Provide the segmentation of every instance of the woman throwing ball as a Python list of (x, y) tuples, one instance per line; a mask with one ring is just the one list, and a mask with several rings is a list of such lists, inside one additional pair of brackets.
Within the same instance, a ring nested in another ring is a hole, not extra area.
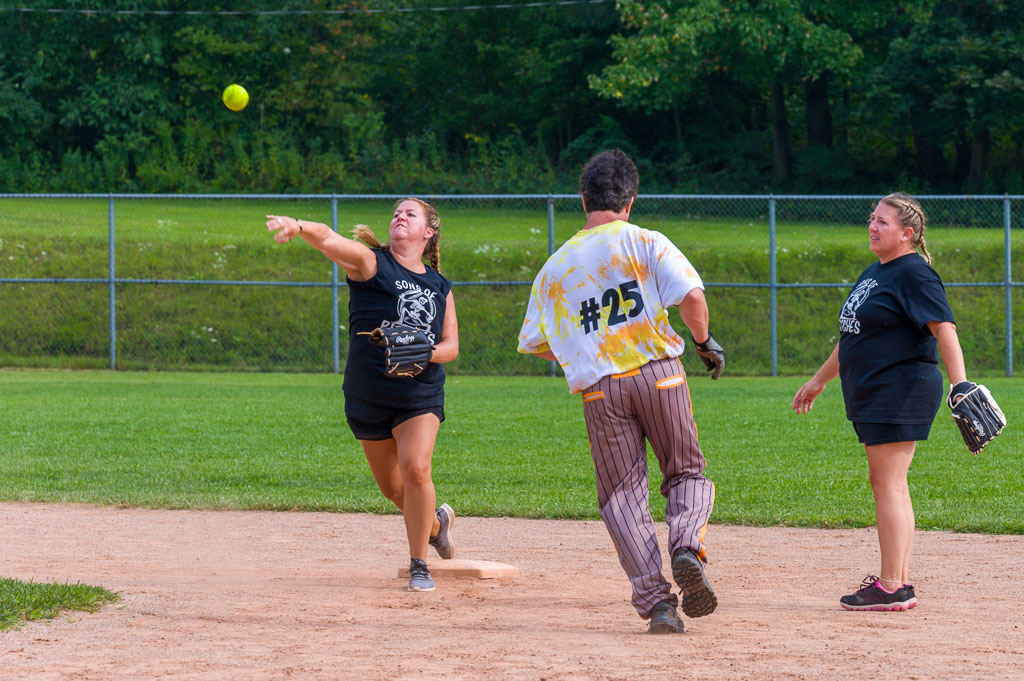
[[(360, 443), (380, 491), (403, 512), (411, 553), (409, 591), (432, 591), (435, 586), (425, 562), (428, 543), (446, 560), (454, 556), (451, 532), (455, 515), (446, 503), (435, 509), (436, 496), (431, 474), (431, 461), (437, 433), (444, 418), (444, 364), (458, 356), (458, 329), (450, 281), (439, 273), (439, 245), (440, 219), (433, 205), (412, 197), (396, 202), (389, 230), (390, 243), (380, 244), (370, 229), (361, 225), (353, 231), (358, 242), (341, 236), (324, 224), (269, 214), (266, 225), (278, 243), (286, 243), (297, 235), (345, 270), (350, 291), (349, 318), (350, 345), (344, 375), (345, 411), (349, 427)], [(411, 372), (394, 372), (385, 348), (371, 343), (371, 331), (404, 328), (423, 334), (433, 346), (429, 359)]]
[(865, 448), (876, 509), (876, 523), (881, 556), (880, 575), (867, 577), (858, 591), (839, 600), (843, 608), (850, 610), (905, 610), (917, 604), (914, 588), (909, 583), (909, 565), (915, 522), (907, 478), (917, 441), (926, 440), (942, 400), (943, 386), (936, 349), (941, 353), (951, 387), (965, 381), (965, 368), (954, 319), (939, 275), (932, 269), (925, 241), (925, 216), (916, 199), (898, 192), (882, 198), (871, 213), (868, 231), (871, 250), (879, 259), (861, 274), (839, 315), (840, 340), (821, 368), (795, 395), (792, 408), (803, 415), (811, 410), (814, 401), (830, 380), (840, 375), (847, 416)]

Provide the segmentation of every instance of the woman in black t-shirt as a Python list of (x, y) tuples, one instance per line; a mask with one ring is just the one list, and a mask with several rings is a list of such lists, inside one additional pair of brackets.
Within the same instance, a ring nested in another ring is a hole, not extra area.
[[(267, 226), (279, 243), (286, 243), (297, 235), (345, 270), (350, 291), (349, 320), (350, 343), (343, 386), (346, 416), (351, 430), (360, 443), (380, 491), (403, 511), (411, 555), (409, 591), (432, 591), (435, 587), (425, 562), (428, 543), (446, 560), (454, 555), (451, 532), (455, 514), (447, 503), (435, 509), (436, 496), (431, 474), (431, 461), (437, 432), (444, 417), (444, 371), (440, 364), (454, 360), (458, 354), (458, 328), (450, 282), (439, 273), (439, 246), (440, 218), (431, 204), (412, 197), (396, 202), (389, 230), (390, 243), (381, 245), (367, 227), (358, 225), (353, 234), (364, 243), (340, 236), (325, 224), (268, 214)], [(419, 327), (435, 345), (428, 368), (415, 377), (388, 377), (383, 349), (369, 344), (366, 334), (374, 329), (394, 325)]]
[(880, 575), (866, 578), (858, 591), (839, 599), (843, 608), (851, 610), (904, 610), (916, 606), (916, 595), (909, 581), (909, 562), (915, 524), (907, 477), (917, 441), (926, 439), (942, 400), (942, 376), (938, 369), (937, 348), (942, 356), (951, 386), (966, 380), (964, 362), (953, 318), (941, 280), (930, 266), (931, 258), (925, 244), (925, 217), (917, 200), (897, 192), (878, 201), (869, 221), (870, 249), (880, 260), (864, 270), (840, 311), (840, 341), (815, 376), (797, 391), (792, 406), (799, 413), (807, 413), (830, 380), (840, 375), (847, 415), (866, 450), (871, 485), (876, 504), (876, 522), (881, 555)]

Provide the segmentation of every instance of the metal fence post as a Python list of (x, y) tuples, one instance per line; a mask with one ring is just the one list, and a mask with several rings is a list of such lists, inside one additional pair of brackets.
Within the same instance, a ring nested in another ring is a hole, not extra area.
[(548, 233), (548, 256), (552, 255), (554, 252), (554, 196), (549, 196), (547, 200)]
[(772, 377), (778, 375), (777, 287), (776, 238), (776, 200), (774, 195), (769, 195), (769, 223), (770, 233), (769, 256), (770, 319), (771, 370)]
[(1004, 247), (1005, 269), (1004, 279), (1005, 291), (1005, 330), (1006, 376), (1010, 378), (1013, 374), (1012, 323), (1012, 282), (1011, 219), (1011, 206), (1009, 196), (1005, 195), (1003, 200), (1004, 216)]
[[(547, 199), (548, 235), (548, 252), (549, 258), (554, 252), (554, 197), (549, 195)], [(557, 375), (557, 362), (551, 361), (549, 364), (549, 376), (554, 377)]]
[[(339, 345), (339, 328), (340, 322), (338, 304), (338, 288), (339, 284), (338, 275), (338, 264), (332, 261), (331, 276), (332, 304), (332, 323), (333, 323), (332, 334), (333, 372), (339, 373), (340, 358)], [(338, 219), (337, 211), (338, 211), (337, 197), (332, 195), (331, 200), (331, 228), (337, 233)]]
[(115, 257), (114, 197), (111, 193), (108, 197), (108, 290), (109, 298), (108, 302), (109, 310), (109, 364), (111, 370), (116, 370), (116, 311), (115, 302), (116, 298)]

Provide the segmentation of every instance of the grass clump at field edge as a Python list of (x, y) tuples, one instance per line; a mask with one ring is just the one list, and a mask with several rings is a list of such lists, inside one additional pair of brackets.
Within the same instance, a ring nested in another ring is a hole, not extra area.
[(61, 611), (79, 611), (94, 612), (104, 605), (118, 601), (120, 596), (101, 588), (82, 584), (54, 583), (43, 584), (0, 578), (0, 631), (16, 629), (31, 620), (55, 618)]

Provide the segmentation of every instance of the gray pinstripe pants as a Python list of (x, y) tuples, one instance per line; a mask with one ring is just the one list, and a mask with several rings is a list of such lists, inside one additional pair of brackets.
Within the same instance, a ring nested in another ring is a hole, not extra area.
[(706, 557), (703, 538), (714, 501), (714, 484), (702, 475), (706, 462), (699, 446), (684, 369), (676, 358), (653, 361), (636, 370), (603, 378), (583, 392), (584, 414), (595, 470), (600, 512), (632, 587), (632, 605), (645, 620), (654, 605), (662, 600), (679, 601), (662, 574), (662, 557), (649, 507), (649, 490), (646, 441), (650, 442), (663, 474), (660, 490), (666, 501), (670, 556), (680, 547), (689, 548), (704, 561)]

